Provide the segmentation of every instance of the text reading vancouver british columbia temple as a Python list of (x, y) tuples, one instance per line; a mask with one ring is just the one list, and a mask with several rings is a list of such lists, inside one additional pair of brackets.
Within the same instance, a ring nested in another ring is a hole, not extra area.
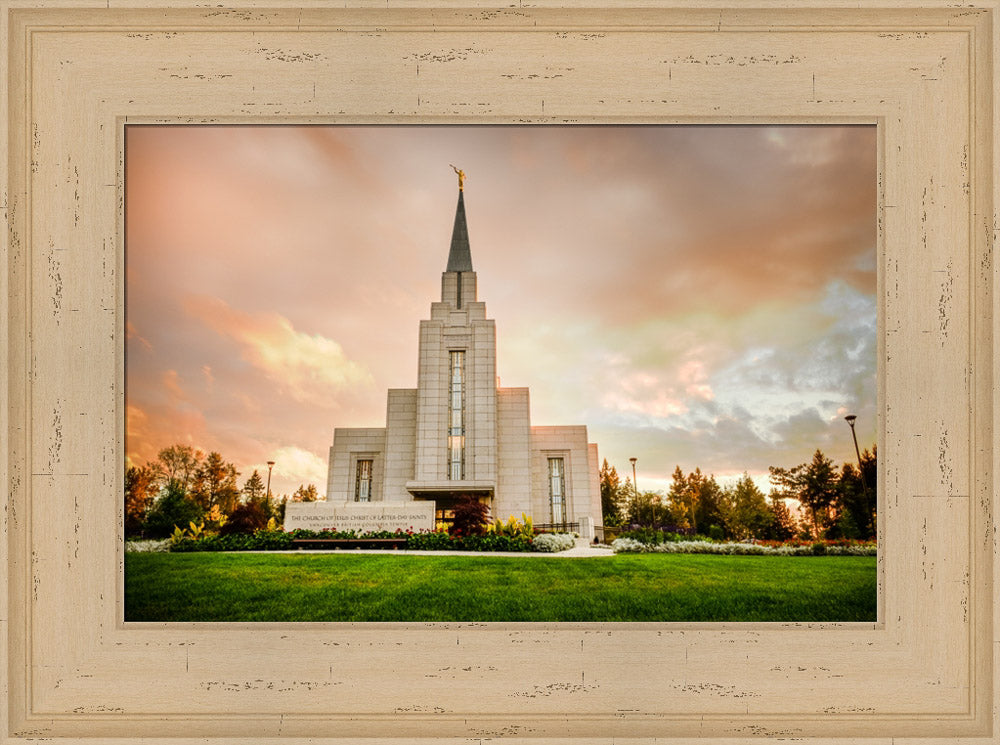
[(386, 424), (379, 428), (336, 428), (330, 450), (327, 501), (335, 503), (385, 502), (390, 503), (434, 502), (437, 520), (447, 519), (452, 506), (462, 495), (473, 495), (488, 503), (495, 519), (525, 513), (537, 523), (578, 523), (581, 537), (593, 538), (593, 524), (601, 522), (597, 445), (588, 442), (586, 426), (531, 426), (528, 389), (498, 386), (495, 321), (487, 318), (485, 304), (477, 298), (477, 276), (473, 269), (463, 196), (464, 172), (456, 170), (459, 176), (458, 202), (446, 268), (442, 276), (440, 302), (432, 302), (429, 320), (420, 321), (417, 388), (388, 390)]

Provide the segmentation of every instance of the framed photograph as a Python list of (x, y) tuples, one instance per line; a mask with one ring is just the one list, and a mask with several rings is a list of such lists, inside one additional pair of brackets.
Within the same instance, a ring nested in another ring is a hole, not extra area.
[[(209, 9), (176, 2), (32, 3), (0, 0), (0, 32), (6, 43), (2, 81), (5, 262), (4, 478), (7, 488), (0, 559), (7, 569), (0, 604), (0, 643), (4, 650), (1, 742), (200, 739), (215, 742), (481, 742), (742, 742), (752, 738), (843, 743), (921, 741), (987, 745), (1000, 733), (996, 509), (995, 288), (998, 2), (992, 0), (953, 7), (941, 3), (840, 6), (802, 0), (753, 9), (675, 2), (625, 10), (582, 1), (575, 7), (507, 7), (471, 2), (458, 7), (337, 7), (324, 1), (277, 9), (249, 1)], [(125, 133), (128, 126), (194, 124), (531, 125), (864, 125), (875, 128), (877, 145), (877, 293), (878, 599), (875, 623), (128, 623), (124, 617), (125, 301)]]

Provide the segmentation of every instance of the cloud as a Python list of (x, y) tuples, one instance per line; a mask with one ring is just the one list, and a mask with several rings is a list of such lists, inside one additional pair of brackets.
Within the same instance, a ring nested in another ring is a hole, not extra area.
[(126, 339), (142, 345), (147, 350), (152, 350), (152, 346), (148, 340), (139, 335), (133, 323), (127, 320), (125, 327), (126, 327)]
[(185, 310), (220, 335), (235, 342), (239, 348), (242, 358), (262, 373), (282, 390), (300, 402), (328, 402), (331, 395), (355, 387), (370, 387), (373, 383), (372, 375), (365, 367), (347, 358), (338, 342), (320, 335), (310, 335), (296, 330), (288, 319), (276, 313), (246, 314), (231, 308), (222, 300), (209, 297), (191, 297), (184, 302)]
[[(311, 483), (315, 485), (320, 495), (324, 495), (326, 489), (328, 464), (327, 460), (308, 450), (293, 445), (276, 449), (272, 458), (275, 462), (273, 476), (287, 484), (296, 484), (293, 490), (299, 485), (307, 485)], [(266, 478), (266, 463), (261, 472)]]

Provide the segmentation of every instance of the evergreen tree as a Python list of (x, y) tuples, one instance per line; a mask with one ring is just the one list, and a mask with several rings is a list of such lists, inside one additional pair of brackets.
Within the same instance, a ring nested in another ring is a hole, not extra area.
[(714, 537), (724, 537), (726, 522), (722, 497), (723, 491), (713, 475), (706, 478), (701, 475), (700, 469), (696, 468), (695, 472), (688, 478), (689, 484), (694, 483), (696, 491), (695, 512), (695, 523), (702, 534)]
[(627, 482), (623, 484), (614, 466), (610, 466), (605, 458), (600, 471), (600, 487), (603, 521), (603, 525), (615, 526), (621, 525), (627, 506), (630, 486)]
[(674, 521), (677, 527), (683, 529), (695, 529), (695, 518), (691, 510), (690, 487), (686, 477), (678, 464), (672, 475), (672, 481), (667, 496), (667, 501)]
[(244, 502), (252, 502), (266, 499), (265, 488), (264, 482), (256, 469), (255, 469), (245, 483), (242, 489), (242, 494)]
[(770, 507), (772, 518), (765, 537), (772, 540), (784, 541), (794, 538), (799, 526), (784, 500), (777, 496), (772, 494), (770, 498)]
[(773, 520), (773, 515), (764, 495), (745, 471), (732, 490), (732, 509), (729, 527), (734, 537), (740, 540), (745, 540), (751, 538), (765, 538)]
[(839, 475), (832, 461), (817, 449), (810, 463), (796, 466), (790, 469), (786, 469), (773, 466), (769, 468), (772, 482), (775, 486), (775, 494), (782, 498), (792, 498), (798, 500), (808, 512), (812, 537), (816, 538), (823, 537), (827, 529), (836, 523), (839, 513)]

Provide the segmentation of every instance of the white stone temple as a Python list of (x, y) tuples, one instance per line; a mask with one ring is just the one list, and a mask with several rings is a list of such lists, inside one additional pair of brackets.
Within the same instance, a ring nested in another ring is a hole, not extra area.
[(458, 202), (447, 265), (442, 277), (440, 302), (432, 302), (429, 320), (420, 321), (419, 354), (417, 388), (388, 390), (386, 426), (378, 428), (336, 428), (330, 450), (327, 500), (331, 502), (406, 502), (425, 499), (435, 503), (437, 521), (448, 520), (452, 504), (463, 495), (474, 495), (487, 503), (495, 519), (525, 513), (537, 524), (576, 523), (581, 536), (592, 538), (594, 524), (602, 524), (597, 445), (588, 442), (586, 426), (531, 426), (528, 388), (498, 387), (495, 325), (477, 295), (477, 274), (473, 271), (463, 195), (464, 173), (460, 172)]

